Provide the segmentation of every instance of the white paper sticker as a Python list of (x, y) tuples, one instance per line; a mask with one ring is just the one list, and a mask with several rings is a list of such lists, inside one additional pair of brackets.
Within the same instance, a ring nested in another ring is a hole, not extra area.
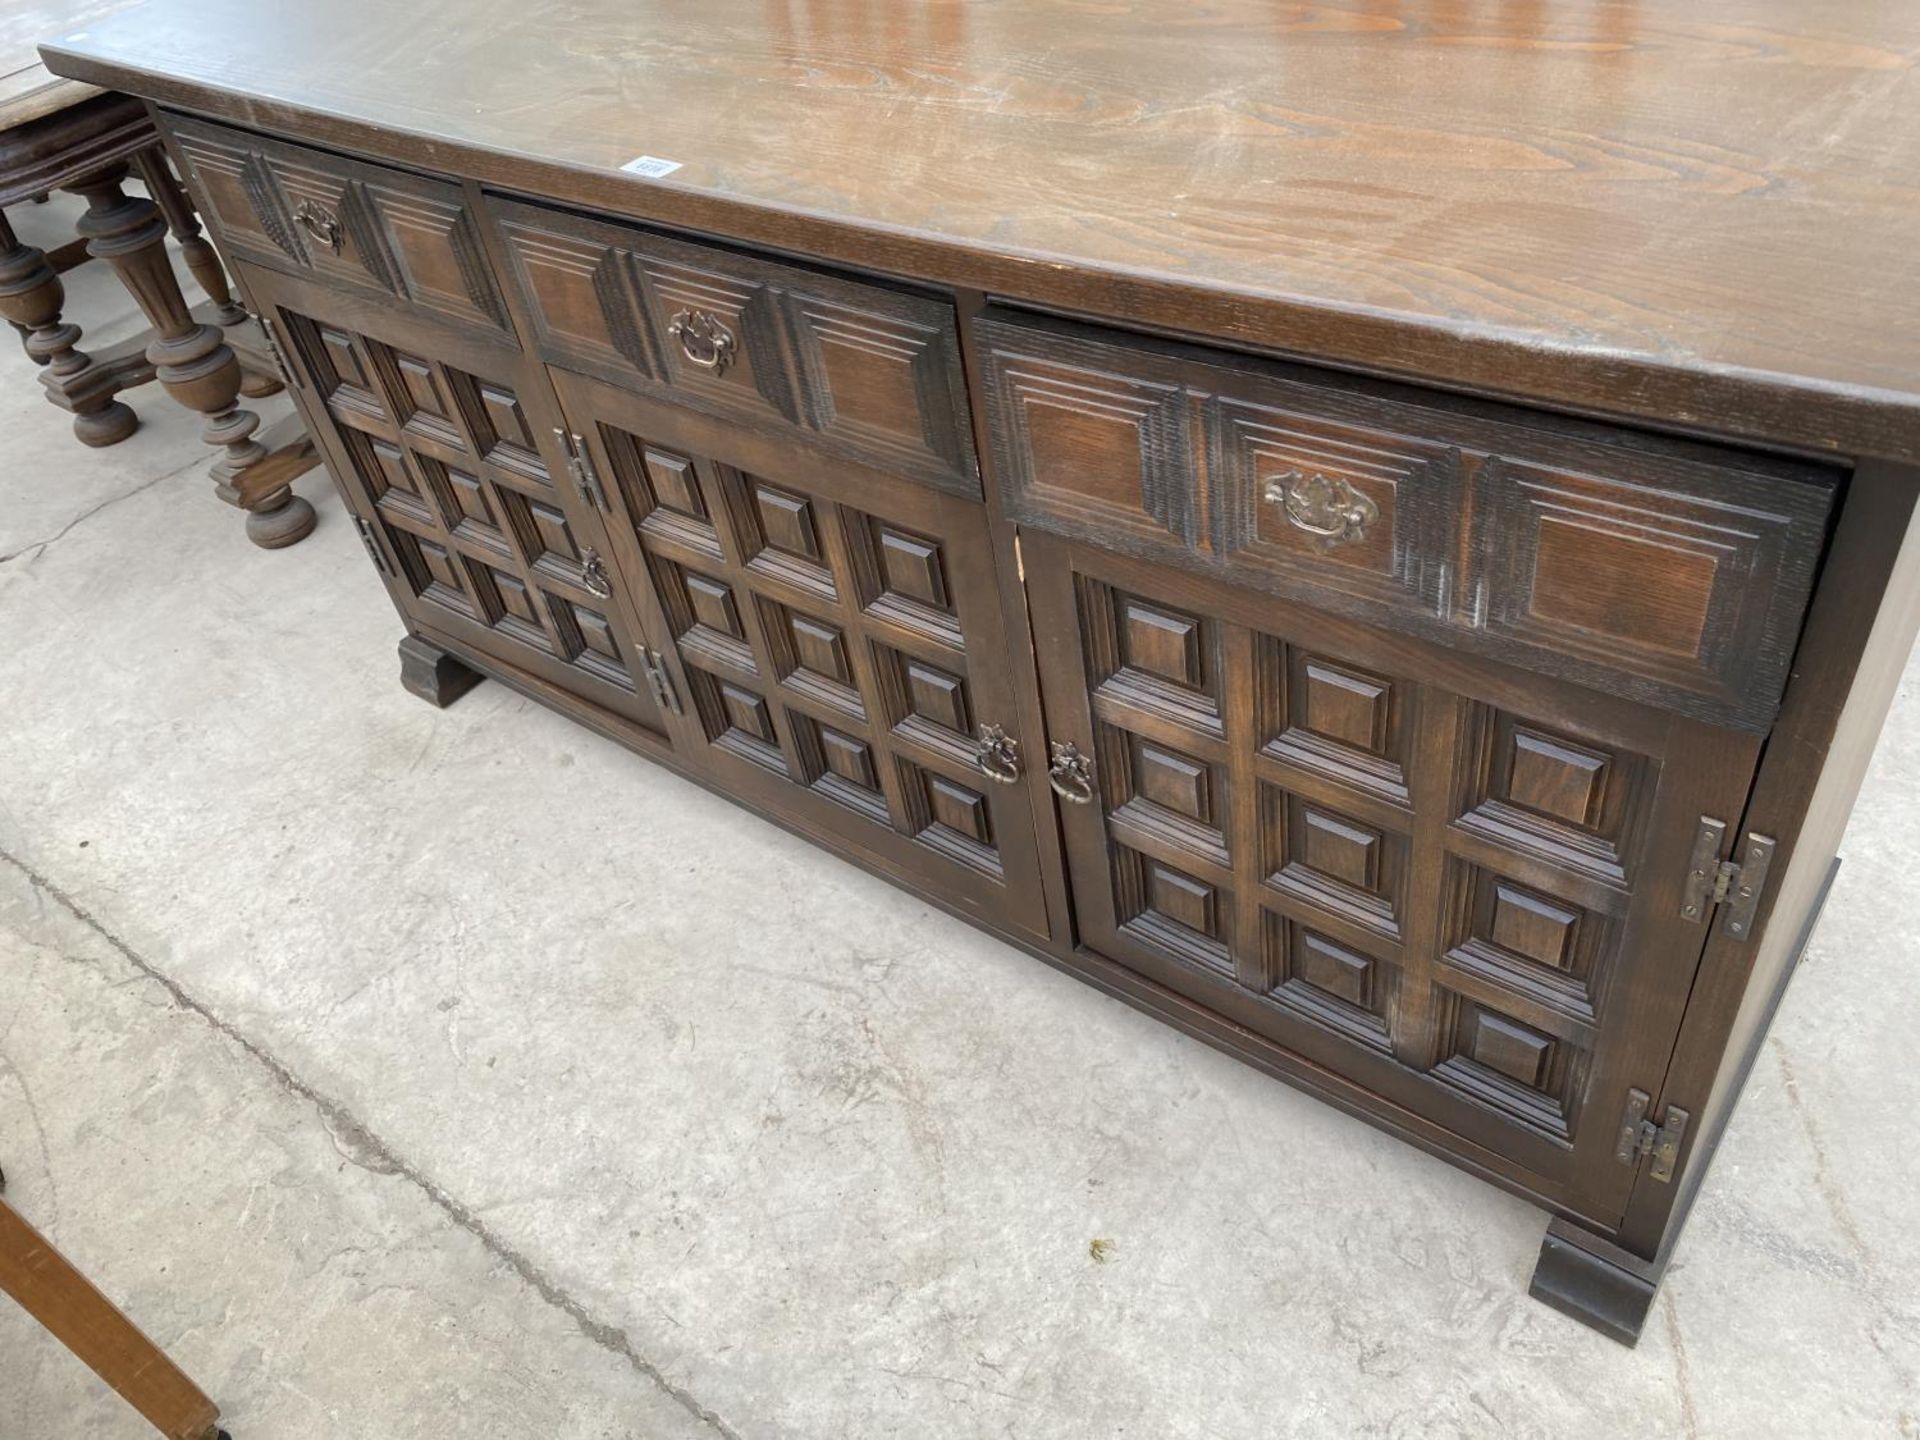
[(624, 171), (650, 178), (662, 178), (683, 167), (681, 162), (673, 161), (651, 156), (643, 155), (619, 167)]

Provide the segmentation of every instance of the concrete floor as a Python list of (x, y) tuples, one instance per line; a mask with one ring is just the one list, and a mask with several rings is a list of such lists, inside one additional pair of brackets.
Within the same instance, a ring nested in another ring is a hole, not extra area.
[[(1524, 1295), (1544, 1219), (1534, 1210), (1026, 959), (494, 685), (439, 714), (401, 691), (392, 650), (400, 628), (324, 478), (302, 482), (322, 518), (306, 544), (269, 555), (212, 496), (194, 421), (143, 392), (143, 431), (113, 451), (84, 452), (0, 335), (0, 1151), (14, 1204), (50, 1234), (221, 1400), (237, 1440), (301, 1437), (1012, 1437), (1875, 1436), (1920, 1434), (1920, 1229), (1914, 1226), (1920, 937), (1920, 665), (1910, 669), (1846, 847), (1848, 864), (1638, 1350), (1621, 1350)], [(67, 1354), (0, 1300), (0, 1437), (137, 1436), (146, 1432)], [(108, 276), (73, 276), (77, 318), (110, 339), (132, 323)], [(70, 214), (24, 214), (26, 235), (53, 241)]]

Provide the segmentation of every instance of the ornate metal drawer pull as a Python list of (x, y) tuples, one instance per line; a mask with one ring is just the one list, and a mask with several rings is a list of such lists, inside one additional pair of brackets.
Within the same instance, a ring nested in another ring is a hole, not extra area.
[(982, 724), (979, 730), (979, 743), (975, 759), (976, 766), (987, 779), (999, 784), (1014, 784), (1019, 780), (1021, 772), (1018, 742), (1009, 737), (1000, 725)]
[(1092, 761), (1071, 742), (1053, 742), (1050, 748), (1051, 761), (1048, 776), (1050, 786), (1062, 799), (1074, 804), (1087, 804), (1092, 802), (1097, 792), (1094, 783)]
[(611, 598), (612, 593), (611, 578), (602, 557), (593, 548), (586, 548), (583, 554), (582, 567), (582, 583), (589, 593), (601, 599)]
[(733, 361), (737, 343), (734, 334), (717, 317), (703, 310), (683, 309), (672, 315), (668, 328), (669, 333), (678, 338), (683, 355), (690, 363), (713, 372), (717, 376), (723, 373)]
[(1311, 536), (1326, 549), (1359, 540), (1378, 517), (1378, 508), (1374, 501), (1346, 480), (1315, 471), (1310, 474), (1294, 469), (1266, 481), (1262, 496), (1267, 502), (1282, 505), (1288, 524)]
[(312, 200), (303, 200), (295, 210), (294, 219), (313, 239), (326, 246), (334, 255), (340, 255), (342, 248), (342, 230), (337, 217)]

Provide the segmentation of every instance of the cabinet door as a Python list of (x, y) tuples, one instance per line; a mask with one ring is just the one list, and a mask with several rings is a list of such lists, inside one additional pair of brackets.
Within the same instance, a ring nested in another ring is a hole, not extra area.
[[(724, 421), (554, 369), (564, 409), (608, 496), (619, 566), (662, 643), (684, 713), (684, 744), (727, 789), (837, 848), (856, 851), (883, 871), (913, 878), (995, 926), (1044, 934), (1028, 747), (1020, 743), (983, 506), (978, 503), (819, 453), (790, 439), (750, 434)], [(1003, 726), (1010, 749), (986, 744)]]
[(1699, 817), (1737, 821), (1759, 741), (1268, 598), (1030, 532), (1022, 537), (1051, 739), (1087, 756), (1085, 803), (1059, 802), (1081, 942), (1295, 1051), (1362, 1103), (1466, 1141), (1468, 1152), (1600, 1224), (1617, 1221), (1635, 1171), (1613, 1156), (1629, 1088), (1658, 1093), (1706, 930), (1680, 912)]
[(661, 709), (645, 679), (646, 652), (634, 615), (614, 584), (602, 520), (570, 482), (556, 432), (558, 418), (543, 373), (516, 349), (243, 264), (239, 271), (248, 291), (276, 322), (306, 419), (410, 627), (472, 649), (633, 723), (655, 742), (667, 740)]

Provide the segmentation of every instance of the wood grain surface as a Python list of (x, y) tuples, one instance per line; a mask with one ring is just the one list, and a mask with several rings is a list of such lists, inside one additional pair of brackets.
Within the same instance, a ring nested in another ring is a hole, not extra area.
[[(45, 48), (56, 71), (194, 108), (450, 166), (499, 182), (824, 255), (1379, 368), (1817, 448), (1920, 454), (1920, 84), (1920, 8), (1871, 0), (1523, 0), (1494, 6), (1466, 0), (1209, 0), (474, 0), (462, 5), (351, 0), (316, 7), (240, 0), (155, 0)], [(681, 163), (663, 182), (618, 173), (641, 154)]]

